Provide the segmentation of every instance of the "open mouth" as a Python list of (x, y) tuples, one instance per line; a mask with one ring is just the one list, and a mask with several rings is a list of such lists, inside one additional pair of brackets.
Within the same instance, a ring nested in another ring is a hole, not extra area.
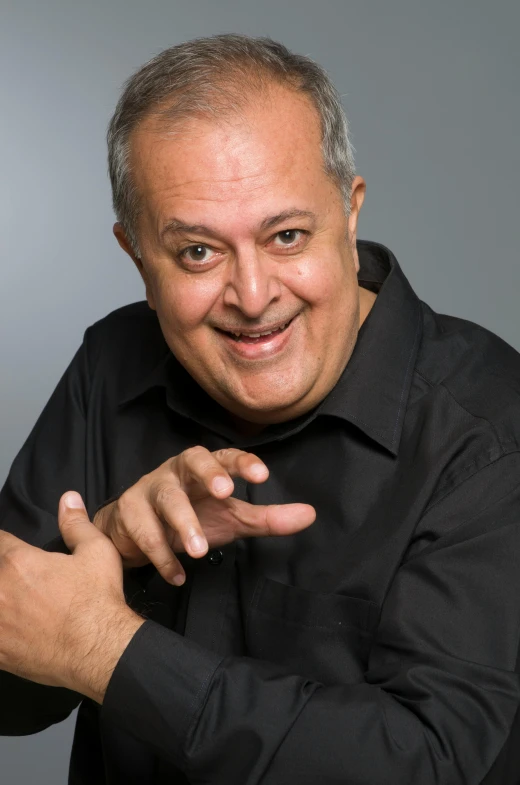
[(221, 330), (218, 327), (217, 330), (237, 342), (243, 343), (256, 344), (268, 341), (274, 337), (284, 332), (292, 322), (295, 317), (294, 317), (277, 329), (268, 332), (249, 335)]

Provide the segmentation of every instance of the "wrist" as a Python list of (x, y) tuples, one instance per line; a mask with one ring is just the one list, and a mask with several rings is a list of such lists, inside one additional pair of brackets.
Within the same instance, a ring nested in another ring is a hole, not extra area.
[(105, 617), (106, 623), (99, 626), (96, 632), (95, 641), (82, 646), (82, 650), (74, 660), (69, 687), (96, 702), (102, 704), (110, 680), (119, 660), (136, 632), (147, 619), (139, 615), (126, 605)]

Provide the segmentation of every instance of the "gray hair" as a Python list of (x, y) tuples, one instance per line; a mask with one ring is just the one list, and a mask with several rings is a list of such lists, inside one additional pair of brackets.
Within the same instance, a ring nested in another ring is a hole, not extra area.
[(283, 45), (268, 38), (255, 38), (233, 34), (223, 34), (188, 41), (163, 51), (144, 65), (127, 80), (108, 127), (107, 135), (109, 172), (115, 213), (124, 230), (136, 256), (140, 255), (136, 230), (139, 207), (139, 195), (132, 180), (130, 162), (130, 136), (137, 124), (152, 113), (167, 125), (199, 115), (206, 116), (239, 111), (251, 99), (251, 85), (261, 88), (276, 82), (308, 96), (317, 110), (321, 125), (324, 169), (341, 190), (347, 214), (354, 175), (354, 149), (349, 139), (348, 123), (337, 91), (324, 69), (308, 57), (292, 53)]

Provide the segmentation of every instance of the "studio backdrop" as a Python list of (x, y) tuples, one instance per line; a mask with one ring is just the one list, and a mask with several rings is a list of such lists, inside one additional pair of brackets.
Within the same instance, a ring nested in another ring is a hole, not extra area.
[[(437, 0), (433, 2), (373, 0), (183, 0), (91, 0), (87, 3), (71, 0), (1, 0), (0, 11), (1, 122), (0, 235), (1, 259), (0, 312), (0, 483), (80, 342), (87, 326), (119, 306), (145, 298), (141, 278), (112, 236), (113, 213), (106, 169), (105, 130), (125, 78), (162, 49), (191, 38), (224, 32), (269, 36), (320, 62), (329, 72), (342, 95), (351, 126), (358, 172), (367, 180), (367, 195), (360, 219), (359, 237), (382, 242), (393, 251), (417, 294), (435, 309), (480, 323), (520, 350), (518, 234), (520, 162), (519, 127), (520, 49), (518, 39), (520, 4), (515, 0)], [(2, 785), (65, 784), (76, 712), (65, 722), (32, 737), (0, 738), (1, 779)]]

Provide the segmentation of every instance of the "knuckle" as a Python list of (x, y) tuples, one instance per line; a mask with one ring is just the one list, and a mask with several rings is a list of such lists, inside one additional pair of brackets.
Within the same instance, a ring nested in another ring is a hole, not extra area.
[(131, 561), (140, 560), (144, 553), (140, 546), (136, 542), (134, 538), (125, 535), (123, 538), (119, 537), (113, 538), (114, 545), (124, 560)]
[(167, 483), (162, 483), (156, 486), (154, 494), (156, 504), (162, 509), (169, 507), (176, 506), (180, 503), (185, 496), (184, 492), (182, 490)]
[(217, 474), (222, 471), (222, 465), (216, 460), (215, 455), (206, 448), (199, 445), (182, 452), (183, 460), (178, 467), (178, 476), (181, 488), (185, 490), (192, 486), (193, 481), (197, 484), (201, 483), (205, 484)]
[(181, 453), (178, 455), (170, 458), (163, 463), (159, 469), (165, 470), (170, 473), (176, 476), (178, 468), (179, 460), (183, 454)]
[(162, 549), (165, 544), (163, 539), (158, 533), (152, 532), (144, 531), (140, 533), (139, 546), (144, 553), (151, 553)]
[(204, 460), (200, 462), (197, 468), (198, 470), (198, 475), (205, 478), (210, 479), (217, 475), (222, 474), (223, 468), (221, 464), (212, 457), (207, 460)]
[(123, 517), (129, 513), (134, 509), (135, 505), (135, 491), (133, 491), (134, 486), (124, 492), (119, 498), (116, 502), (114, 508), (117, 508), (119, 514)]
[(195, 456), (199, 454), (208, 452), (206, 448), (201, 445), (195, 445), (188, 448), (180, 454), (185, 458), (189, 458)]
[(249, 452), (244, 452), (238, 456), (237, 462), (241, 468), (245, 468), (254, 462), (258, 462), (259, 459), (253, 453)]
[(177, 571), (177, 560), (173, 555), (170, 557), (165, 557), (158, 559), (154, 562), (155, 566), (159, 572), (164, 575), (173, 576)]
[(191, 468), (195, 465), (200, 465), (201, 460), (206, 460), (211, 454), (206, 448), (200, 445), (196, 445), (185, 450), (182, 454), (183, 459), (187, 466)]
[(28, 556), (27, 549), (19, 545), (12, 545), (2, 555), (2, 560), (5, 566), (13, 568), (17, 571), (22, 571), (27, 567), (29, 559)]
[(243, 451), (231, 447), (229, 448), (222, 448), (212, 453), (218, 461), (224, 461), (238, 457)]

